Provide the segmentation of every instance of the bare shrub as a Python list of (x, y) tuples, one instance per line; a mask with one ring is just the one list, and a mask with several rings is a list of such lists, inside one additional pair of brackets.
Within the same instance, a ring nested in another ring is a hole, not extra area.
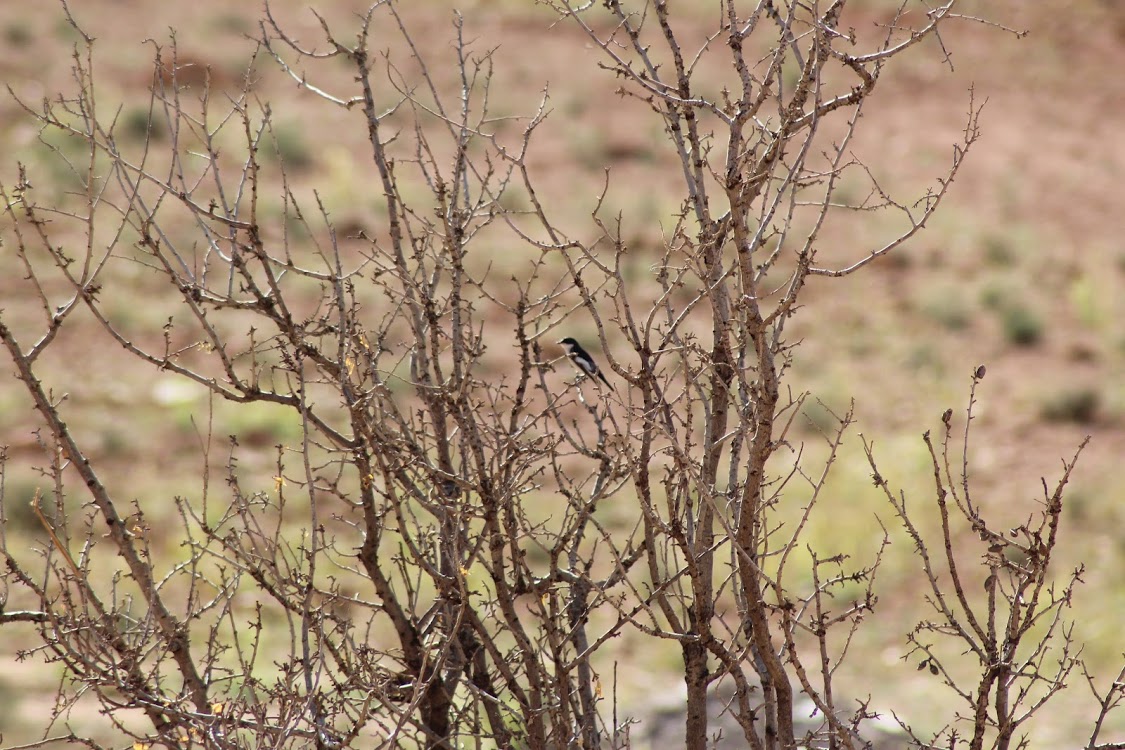
[[(794, 345), (785, 334), (809, 277), (847, 278), (925, 229), (977, 138), (978, 106), (969, 98), (964, 135), (926, 195), (893, 197), (848, 149), (884, 68), (939, 36), (958, 4), (905, 3), (885, 24), (858, 32), (840, 24), (847, 1), (725, 3), (709, 29), (677, 20), (669, 3), (544, 3), (600, 52), (606, 84), (650, 108), (682, 175), (682, 202), (637, 283), (622, 218), (594, 212), (592, 241), (542, 202), (529, 156), (550, 108), (545, 96), (514, 129), (491, 111), (492, 58), (454, 18), (454, 88), (425, 57), (396, 3), (383, 0), (348, 30), (323, 22), (317, 47), (302, 46), (266, 8), (258, 53), (365, 135), (375, 218), (344, 227), (320, 193), (299, 196), (290, 176), (311, 168), (329, 134), (296, 135), (246, 83), (219, 96), (197, 68), (182, 86), (176, 44), (156, 47), (148, 116), (121, 121), (100, 107), (91, 39), (76, 48), (73, 92), (24, 107), (47, 132), (84, 145), (79, 159), (59, 148), (78, 189), (41, 200), (26, 170), (0, 188), (11, 272), (36, 304), (36, 320), (0, 316), (0, 336), (41, 421), (43, 485), (34, 513), (49, 539), (36, 554), (3, 539), (7, 602), (0, 623), (34, 622), (38, 657), (64, 667), (56, 715), (93, 698), (113, 731), (143, 746), (623, 747), (631, 743), (631, 719), (618, 713), (612, 685), (620, 640), (678, 650), (687, 698), (682, 718), (687, 748), (706, 748), (713, 723), (707, 697), (722, 688), (744, 744), (753, 748), (862, 747), (868, 705), (840, 698), (832, 680), (862, 619), (874, 609), (880, 548), (859, 564), (805, 541), (851, 414), (819, 420), (825, 461), (811, 466), (795, 428), (806, 397), (784, 387)], [(1040, 517), (1007, 534), (992, 526), (932, 447), (942, 519), (957, 514), (989, 543), (984, 608), (961, 577), (950, 535), (928, 541), (914, 528), (904, 500), (878, 481), (915, 540), (941, 621), (910, 634), (916, 654), (972, 706), (970, 747), (1007, 747), (1023, 720), (1055, 692), (1077, 663), (1060, 617), (1074, 581), (1052, 591), (1047, 575), (1067, 470)], [(60, 395), (40, 377), (42, 358), (82, 319), (123, 354), (237, 404), (275, 406), (295, 431), (295, 440), (224, 441), (200, 423), (201, 483), (176, 498), (175, 550), (154, 548), (150, 511), (107, 487)], [(823, 226), (880, 211), (897, 215), (902, 230), (829, 265), (817, 255)], [(612, 385), (555, 372), (558, 337), (582, 334)], [(122, 265), (158, 276), (165, 291), (131, 302), (167, 312), (159, 332), (130, 319)], [(955, 681), (933, 638), (957, 637), (983, 665), (975, 685)], [(249, 486), (239, 464), (248, 453), (272, 464), (272, 482)], [(815, 705), (817, 722), (797, 728), (793, 706), (801, 694)], [(521, 273), (491, 273), (500, 253), (520, 253)], [(316, 76), (342, 62), (354, 81), (329, 85)], [(836, 192), (845, 174), (867, 185), (847, 203)], [(1061, 636), (1065, 647), (1057, 670), (1040, 646)], [(951, 721), (937, 740), (953, 748), (966, 734)], [(1099, 698), (1105, 716), (1121, 697), (1116, 684)], [(930, 560), (936, 543), (951, 575), (939, 575)]]

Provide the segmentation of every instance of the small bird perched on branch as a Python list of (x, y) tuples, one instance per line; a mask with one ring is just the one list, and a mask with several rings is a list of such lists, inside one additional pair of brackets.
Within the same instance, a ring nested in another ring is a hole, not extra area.
[(597, 377), (611, 389), (615, 390), (598, 367), (589, 353), (572, 337), (566, 337), (557, 342), (566, 349), (566, 354), (573, 364), (585, 374)]

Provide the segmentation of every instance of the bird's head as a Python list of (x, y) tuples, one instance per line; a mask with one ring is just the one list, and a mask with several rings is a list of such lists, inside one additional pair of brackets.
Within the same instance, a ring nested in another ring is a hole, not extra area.
[(568, 348), (568, 349), (572, 347), (577, 346), (578, 342), (574, 338), (570, 337), (566, 337), (558, 341), (557, 343), (564, 346)]

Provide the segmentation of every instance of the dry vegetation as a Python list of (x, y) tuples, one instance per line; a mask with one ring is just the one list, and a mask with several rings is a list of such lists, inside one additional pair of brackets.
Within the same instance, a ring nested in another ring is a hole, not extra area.
[[(957, 455), (943, 465), (940, 433), (964, 429), (970, 386), (977, 397), (968, 461), (973, 494), (946, 541), (954, 554), (994, 575), (967, 573), (968, 597), (997, 588), (996, 571), (1016, 564), (1074, 608), (1061, 610), (1100, 692), (1118, 675), (1122, 657), (1118, 618), (1125, 610), (1119, 454), (1125, 446), (1125, 332), (1121, 328), (1125, 259), (1118, 207), (1125, 148), (1115, 131), (1125, 109), (1125, 12), (1115, 2), (1074, 2), (1064, 8), (1007, 0), (965, 3), (959, 11), (1031, 33), (1024, 38), (972, 21), (955, 21), (883, 73), (845, 154), (867, 165), (840, 177), (835, 201), (861, 205), (870, 198), (870, 176), (894, 195), (920, 196), (945, 174), (980, 105), (979, 137), (927, 229), (847, 279), (810, 276), (784, 337), (795, 344), (780, 395), (796, 414), (788, 438), (812, 467), (833, 459), (791, 563), (795, 586), (822, 590), (813, 559), (850, 554), (847, 571), (863, 571), (881, 558), (873, 613), (864, 607), (867, 580), (842, 581), (835, 605), (859, 620), (835, 679), (840, 710), (891, 710), (923, 736), (939, 731), (962, 706), (942, 681), (960, 683), (975, 673), (953, 654), (918, 652), (908, 635), (924, 640), (926, 573), (892, 503), (901, 487), (914, 504), (932, 503), (935, 468), (947, 470), (946, 487), (962, 487)], [(129, 342), (152, 352), (165, 371), (124, 355), (93, 314), (78, 308), (35, 365), (84, 450), (144, 551), (163, 570), (195, 558), (179, 529), (276, 522), (260, 532), (296, 570), (307, 553), (310, 508), (332, 508), (318, 519), (337, 544), (330, 597), (315, 602), (343, 622), (373, 608), (369, 582), (355, 563), (363, 514), (342, 500), (362, 491), (354, 476), (301, 493), (301, 483), (319, 469), (301, 465), (301, 451), (332, 463), (334, 446), (308, 444), (308, 423), (275, 403), (232, 404), (167, 371), (172, 361), (207, 378), (224, 374), (197, 331), (181, 324), (184, 301), (152, 265), (153, 244), (195, 247), (200, 241), (198, 215), (168, 212), (157, 241), (132, 226), (119, 239), (112, 221), (94, 230), (93, 247), (117, 246), (97, 306)], [(183, 100), (197, 103), (205, 89), (219, 117), (250, 75), (253, 125), (268, 102), (272, 120), (261, 141), (260, 240), (308, 259), (329, 248), (360, 268), (373, 243), (389, 242), (388, 209), (360, 110), (326, 105), (247, 38), (260, 34), (258, 12), (208, 0), (167, 5), (76, 0), (69, 7), (93, 44), (99, 111), (115, 122), (124, 149), (159, 160), (178, 136), (159, 116), (150, 127), (156, 51), (167, 68), (155, 86), (183, 85)], [(600, 258), (620, 256), (614, 269), (635, 299), (661, 297), (657, 267), (687, 258), (682, 165), (647, 103), (617, 91), (628, 82), (608, 70), (594, 40), (615, 28), (607, 12), (593, 12), (590, 35), (539, 5), (499, 0), (463, 6), (463, 38), (474, 59), (487, 59), (493, 140), (468, 155), (505, 173), (494, 143), (517, 147), (529, 119), (544, 112), (524, 164), (559, 236)], [(551, 244), (518, 175), (498, 205), (516, 218), (474, 227), (470, 272), (484, 290), (473, 312), (488, 345), (473, 354), (474, 381), (512, 389), (522, 376), (542, 379), (530, 402), (538, 421), (576, 430), (544, 482), (522, 500), (521, 529), (577, 524), (591, 486), (619, 491), (596, 509), (595, 524), (618, 564), (636, 554), (637, 499), (613, 434), (634, 434), (636, 412), (609, 426), (590, 384), (574, 390), (568, 370), (537, 368), (561, 354), (549, 345), (564, 331), (590, 343), (624, 395), (645, 385), (632, 340), (609, 321), (621, 313), (597, 287), (586, 299), (574, 272), (511, 228)], [(41, 204), (68, 205), (90, 163), (84, 144), (41, 126), (18, 104), (77, 90), (72, 65), (84, 62), (80, 36), (54, 4), (0, 6), (0, 75), (15, 96), (0, 98), (0, 183), (14, 202), (20, 162)], [(36, 494), (51, 498), (54, 442), (19, 381), (6, 375), (0, 386), (6, 548), (80, 550), (80, 522), (97, 511), (75, 491), (43, 520), (28, 508)], [(89, 697), (76, 701), (48, 731), (63, 668), (22, 652), (42, 644), (32, 623), (4, 623), (0, 697), (19, 708), (0, 715), (4, 747), (73, 730), (117, 747), (123, 740)], [(625, 629), (615, 645), (616, 667), (599, 663), (598, 701), (620, 700), (622, 715), (644, 715), (652, 704), (681, 701), (684, 653)], [(438, 91), (455, 101), (461, 84), (452, 7), (404, 3), (403, 16)], [(0, 227), (2, 320), (25, 346), (42, 334), (43, 306), (15, 252), (14, 228), (34, 225), (10, 212)], [(1029, 732), (1032, 748), (1085, 745), (1100, 710), (1078, 668)], [(893, 212), (863, 212), (826, 224), (816, 240), (818, 267), (844, 268), (905, 229)], [(541, 307), (543, 350), (512, 342), (519, 284), (494, 293), (483, 280), (532, 277), (525, 290), (565, 278), (558, 301)], [(263, 625), (256, 676), (266, 682), (294, 666), (274, 662), (300, 652), (301, 617), (273, 614)], [(270, 4), (280, 27), (302, 44), (328, 51), (318, 19), (294, 0)], [(326, 92), (356, 91), (355, 69), (336, 59), (303, 62), (293, 72)], [(342, 292), (374, 330), (396, 292), (377, 275)], [(390, 320), (378, 370), (412, 378), (408, 324)], [(852, 0), (839, 24), (871, 39), (896, 6), (882, 0)], [(236, 169), (245, 155), (245, 134), (236, 116), (211, 144), (191, 144)], [(291, 370), (285, 346), (250, 347), (233, 368), (244, 374)], [(401, 82), (422, 84), (387, 16), (380, 19), (371, 55), (394, 48)], [(323, 21), (350, 44), (367, 3), (333, 2)], [(322, 279), (306, 276), (286, 290), (296, 319), (317, 313)], [(308, 400), (324, 408), (323, 435), (348, 423), (324, 384), (308, 383)], [(699, 96), (720, 98), (731, 70), (711, 56), (701, 63)], [(677, 21), (690, 47), (714, 27), (717, 12), (708, 5)], [(248, 578), (232, 589), (236, 617), (251, 618), (259, 583)], [(572, 600), (529, 587), (542, 602), (520, 604), (523, 623)], [(244, 336), (252, 309), (216, 321), (216, 341)], [(122, 575), (121, 558), (102, 554), (77, 578)], [(406, 141), (420, 112), (404, 106), (383, 124)], [(58, 220), (51, 246), (83, 248), (88, 235)], [(496, 571), (471, 565), (458, 572), (467, 589), (487, 590)], [(794, 273), (796, 254), (762, 277), (762, 288), (781, 289)], [(1092, 435), (1057, 508), (1054, 489), (1085, 436)], [(570, 549), (527, 550), (531, 569), (546, 570)], [(1, 592), (6, 613), (40, 607), (13, 586)], [(429, 187), (404, 179), (403, 205), (429, 205)], [(1125, 719), (1111, 712), (1099, 741), (1125, 740)], [(71, 289), (58, 275), (44, 278), (44, 299), (64, 299)], [(1061, 523), (1049, 579), (1038, 548)], [(684, 341), (709, 338), (711, 322), (702, 317), (685, 326)], [(581, 420), (597, 420), (603, 440), (582, 443)], [(148, 732), (152, 715), (123, 714), (126, 728)], [(382, 643), (395, 628), (375, 617), (368, 639)], [(613, 609), (591, 617), (591, 634), (613, 627)], [(590, 482), (573, 481), (593, 457), (606, 462)], [(736, 610), (741, 598), (720, 584), (717, 607)], [(448, 164), (457, 146), (434, 142), (434, 164)], [(512, 402), (498, 395), (477, 407), (501, 416)], [(49, 539), (64, 516), (76, 523), (73, 538)], [(846, 118), (825, 125), (828, 145), (846, 131)], [(941, 528), (935, 512), (916, 521), (925, 535)], [(615, 569), (603, 555), (592, 572), (606, 581)], [(112, 609), (127, 623), (133, 604), (117, 600)], [(1070, 573), (1083, 564), (1082, 583), (1069, 595)], [(678, 306), (692, 299), (672, 285), (667, 295)], [(865, 447), (872, 449), (882, 482), (874, 482)], [(395, 692), (394, 673), (383, 672), (380, 690)], [(816, 210), (794, 220), (806, 233)], [(839, 416), (853, 422), (837, 443)], [(582, 311), (554, 328), (566, 308)], [(988, 377), (969, 377), (983, 361)], [(40, 247), (30, 265), (49, 261)]]

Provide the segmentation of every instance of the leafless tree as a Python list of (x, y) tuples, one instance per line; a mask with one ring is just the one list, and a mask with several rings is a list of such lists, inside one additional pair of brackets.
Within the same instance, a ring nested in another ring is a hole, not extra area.
[[(5, 604), (0, 624), (35, 623), (38, 657), (64, 665), (56, 715), (93, 695), (116, 731), (144, 746), (627, 747), (631, 729), (610, 692), (619, 637), (678, 647), (684, 668), (686, 747), (707, 748), (715, 718), (707, 700), (722, 686), (747, 747), (863, 747), (868, 706), (840, 700), (832, 680), (862, 619), (873, 610), (880, 549), (858, 567), (830, 550), (806, 549), (805, 526), (819, 507), (850, 414), (822, 435), (828, 459), (812, 467), (795, 432), (806, 397), (783, 386), (794, 348), (785, 331), (810, 276), (843, 279), (893, 251), (927, 226), (977, 139), (979, 108), (970, 98), (963, 137), (929, 193), (895, 198), (850, 153), (850, 142), (884, 69), (958, 20), (956, 1), (906, 3), (884, 24), (860, 33), (840, 25), (847, 2), (723, 1), (708, 30), (677, 19), (669, 2), (544, 3), (594, 45), (609, 84), (653, 112), (682, 171), (683, 201), (651, 258), (652, 284), (628, 283), (623, 218), (594, 212), (595, 241), (582, 241), (543, 201), (529, 156), (550, 109), (545, 96), (512, 133), (490, 109), (493, 55), (470, 44), (460, 15), (453, 22), (456, 86), (449, 91), (395, 2), (380, 0), (347, 31), (324, 22), (317, 46), (304, 46), (265, 8), (257, 55), (366, 132), (373, 188), (381, 203), (375, 229), (343, 231), (319, 197), (299, 198), (286, 167), (262, 158), (277, 142), (272, 108), (255, 95), (252, 75), (233, 97), (185, 85), (175, 43), (156, 47), (148, 114), (168, 137), (126, 144), (116, 112), (100, 107), (92, 39), (76, 47), (74, 92), (23, 106), (46, 129), (84, 142), (75, 193), (41, 199), (26, 170), (2, 186), (5, 239), (39, 319), (0, 315), (0, 337), (40, 418), (44, 485), (33, 510), (48, 539), (38, 557), (3, 537)], [(1069, 464), (1038, 520), (1007, 534), (996, 531), (932, 445), (948, 577), (940, 575), (903, 499), (877, 479), (917, 546), (940, 620), (909, 635), (914, 651), (971, 705), (972, 747), (1008, 747), (1018, 726), (1059, 688), (1076, 663), (1068, 635), (1058, 670), (1045, 661), (1074, 581), (1054, 591), (1047, 576)], [(272, 403), (300, 421), (300, 440), (276, 448), (270, 485), (248, 487), (238, 461), (249, 449), (200, 427), (204, 469), (198, 489), (176, 498), (178, 552), (155, 549), (144, 508), (108, 490), (60, 394), (40, 376), (42, 356), (82, 317), (126, 355), (239, 404)], [(159, 337), (132, 332), (108, 301), (130, 293), (117, 267), (139, 265), (162, 277), (175, 304)], [(819, 260), (821, 229), (841, 216), (893, 211), (905, 229), (834, 267)], [(949, 527), (955, 512), (989, 544), (984, 604), (959, 575)], [(556, 372), (558, 336), (583, 328), (612, 385)], [(950, 633), (981, 659), (981, 682), (968, 689), (952, 679), (932, 638)], [(490, 273), (490, 247), (498, 240), (527, 254), (527, 272), (508, 279)], [(848, 205), (836, 191), (845, 173), (867, 179), (867, 196)], [(793, 708), (799, 693), (815, 703), (819, 725), (797, 728)], [(343, 61), (355, 82), (339, 91), (316, 74)], [(629, 509), (625, 525), (604, 520), (609, 502)], [(831, 597), (858, 582), (862, 593), (841, 608)], [(1117, 684), (1099, 700), (1105, 716), (1121, 698)], [(952, 721), (943, 747), (961, 742)]]
[[(998, 529), (972, 491), (969, 468), (969, 440), (977, 386), (986, 373), (983, 365), (974, 372), (959, 465), (951, 453), (953, 409), (943, 413), (944, 437), (939, 452), (928, 433), (923, 436), (932, 461), (941, 534), (935, 541), (924, 538), (903, 494), (895, 495), (877, 469), (870, 445), (866, 446), (876, 480), (913, 541), (929, 587), (927, 599), (937, 619), (922, 621), (907, 637), (920, 669), (928, 669), (965, 703), (968, 731), (952, 722), (933, 739), (933, 745), (956, 744), (958, 736), (966, 733), (969, 748), (1025, 746), (1016, 731), (1066, 685), (1065, 681), (1079, 664), (1078, 649), (1062, 616), (1083, 573), (1081, 565), (1060, 585), (1055, 583), (1051, 557), (1058, 543), (1064, 493), (1077, 459), (1064, 463), (1062, 475), (1052, 491), (1044, 479), (1042, 507), (1026, 521), (1010, 529)], [(959, 525), (974, 532), (985, 549), (977, 565), (957, 544)], [(955, 676), (948, 663), (968, 653), (978, 676), (975, 684)], [(951, 652), (938, 643), (953, 640), (959, 648)], [(973, 583), (983, 587), (984, 597), (972, 594)]]

